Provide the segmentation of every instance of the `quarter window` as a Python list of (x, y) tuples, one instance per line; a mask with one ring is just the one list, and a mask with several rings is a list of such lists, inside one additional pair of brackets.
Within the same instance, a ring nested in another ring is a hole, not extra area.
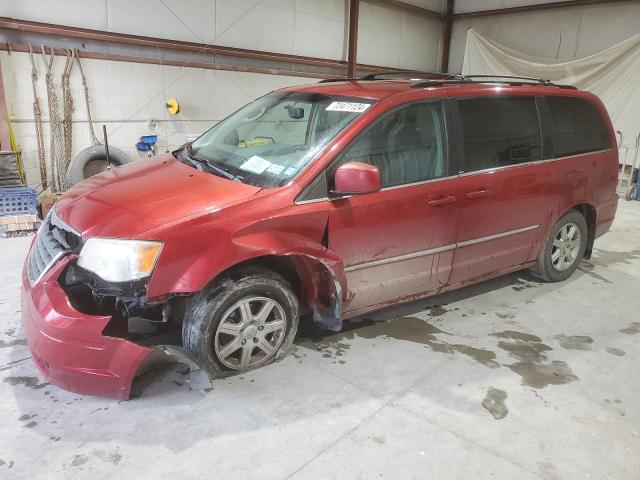
[(601, 116), (595, 106), (589, 101), (579, 98), (547, 96), (553, 127), (553, 133), (555, 152), (555, 157), (561, 157), (608, 149), (610, 145), (609, 134)]
[(541, 160), (541, 141), (539, 120), (534, 99), (530, 97), (483, 97), (485, 98), (467, 99), (458, 102), (462, 126), (462, 137), (464, 146), (465, 166), (464, 171), (475, 171)]
[(340, 156), (329, 173), (329, 188), (333, 187), (333, 173), (339, 165), (353, 161), (362, 162), (376, 166), (380, 170), (383, 187), (388, 187), (414, 183), (444, 176), (446, 172), (444, 123), (441, 102), (432, 102), (412, 105), (390, 113), (374, 122)]

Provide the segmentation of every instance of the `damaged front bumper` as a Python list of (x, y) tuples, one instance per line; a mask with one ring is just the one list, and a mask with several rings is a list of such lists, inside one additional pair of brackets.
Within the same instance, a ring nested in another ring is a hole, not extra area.
[(25, 266), (22, 277), (22, 318), (26, 330), (28, 344), (35, 362), (47, 381), (77, 393), (124, 399), (128, 399), (134, 377), (153, 359), (154, 348), (139, 345), (125, 339), (103, 336), (102, 332), (112, 318), (108, 316), (94, 316), (79, 312), (72, 305), (57, 280), (70, 261), (69, 257), (60, 259), (35, 285), (31, 286)]

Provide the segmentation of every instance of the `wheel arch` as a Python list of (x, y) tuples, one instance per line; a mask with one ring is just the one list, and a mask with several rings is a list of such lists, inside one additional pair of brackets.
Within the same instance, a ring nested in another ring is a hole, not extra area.
[(324, 328), (340, 331), (342, 323), (342, 292), (346, 290), (343, 285), (345, 281), (341, 261), (336, 265), (307, 253), (264, 253), (245, 259), (234, 264), (217, 273), (208, 283), (205, 289), (226, 278), (232, 278), (244, 270), (253, 267), (266, 268), (280, 275), (291, 285), (298, 299), (301, 313), (312, 313), (314, 322)]
[(597, 210), (592, 204), (586, 203), (579, 203), (570, 208), (567, 212), (563, 213), (560, 217), (572, 210), (577, 211), (583, 215), (587, 224), (587, 244), (584, 256), (585, 259), (589, 259), (592, 254), (593, 245), (595, 240), (596, 225), (597, 219)]

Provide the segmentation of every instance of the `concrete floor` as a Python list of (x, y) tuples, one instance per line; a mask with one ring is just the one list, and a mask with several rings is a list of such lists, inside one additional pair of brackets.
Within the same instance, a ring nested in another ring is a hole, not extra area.
[(180, 366), (141, 378), (141, 396), (128, 402), (79, 396), (44, 383), (29, 356), (19, 318), (19, 272), (30, 239), (0, 239), (0, 411), (2, 422), (0, 441), (0, 479), (69, 478), (80, 479), (145, 478), (375, 479), (425, 478), (586, 479), (640, 479), (640, 294), (640, 202), (621, 202), (618, 216), (611, 232), (597, 241), (594, 255), (568, 282), (542, 285), (523, 272), (372, 315), (339, 334), (308, 334), (297, 341), (296, 353), (267, 368), (216, 383), (210, 392), (189, 390)]

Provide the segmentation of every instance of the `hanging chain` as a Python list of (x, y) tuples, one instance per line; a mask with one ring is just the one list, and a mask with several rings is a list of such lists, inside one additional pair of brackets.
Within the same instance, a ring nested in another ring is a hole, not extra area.
[(33, 98), (34, 98), (33, 105), (34, 120), (36, 133), (37, 145), (41, 183), (42, 189), (46, 189), (48, 186), (48, 182), (45, 152), (43, 130), (42, 113), (37, 92), (37, 87), (38, 75), (33, 55), (31, 44), (29, 44), (29, 51), (32, 68), (31, 76), (32, 80)]
[(67, 50), (67, 58), (64, 70), (61, 79), (63, 114), (62, 118), (63, 152), (63, 161), (57, 165), (58, 169), (58, 176), (61, 190), (67, 190), (66, 174), (71, 161), (72, 147), (72, 127), (73, 129), (72, 117), (74, 109), (73, 99), (70, 88), (70, 75), (73, 67), (75, 54), (73, 50)]
[(75, 57), (81, 77), (84, 93), (86, 110), (90, 134), (93, 145), (99, 145), (100, 143), (96, 135), (92, 119), (90, 107), (89, 92), (85, 76), (82, 67), (78, 50), (76, 48), (75, 53)]
[(64, 154), (62, 142), (62, 136), (61, 121), (59, 113), (57, 95), (53, 81), (52, 67), (54, 58), (54, 50), (50, 47), (50, 55), (47, 63), (45, 48), (43, 44), (41, 48), (44, 62), (47, 68), (47, 72), (45, 77), (47, 90), (50, 125), (50, 154), (51, 186), (52, 192), (56, 192), (60, 190), (61, 183), (60, 172), (57, 167), (63, 162)]

